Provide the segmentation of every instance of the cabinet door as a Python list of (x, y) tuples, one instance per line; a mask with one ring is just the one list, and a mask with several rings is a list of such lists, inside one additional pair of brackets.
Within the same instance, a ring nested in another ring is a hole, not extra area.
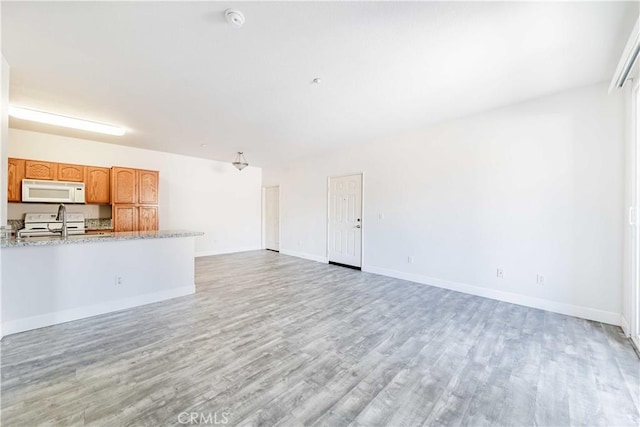
[(138, 217), (137, 212), (138, 208), (134, 206), (130, 205), (113, 205), (112, 215), (114, 231), (116, 232), (120, 232), (137, 231), (137, 221)]
[(111, 172), (112, 182), (112, 195), (111, 200), (113, 204), (137, 204), (137, 199), (136, 170), (129, 168), (113, 167)]
[(138, 226), (138, 230), (143, 231), (154, 231), (158, 230), (158, 206), (139, 206)]
[(29, 160), (25, 160), (25, 178), (29, 179), (46, 180), (56, 180), (56, 163), (39, 161)]
[(61, 181), (82, 182), (84, 181), (85, 170), (85, 166), (79, 165), (67, 164), (57, 163), (57, 180)]
[(139, 204), (146, 204), (153, 205), (158, 203), (158, 195), (159, 175), (158, 171), (138, 170), (138, 188)]
[(85, 176), (85, 198), (87, 204), (110, 204), (110, 168), (87, 166)]
[(22, 180), (25, 174), (25, 159), (8, 158), (8, 202), (21, 202), (21, 194)]

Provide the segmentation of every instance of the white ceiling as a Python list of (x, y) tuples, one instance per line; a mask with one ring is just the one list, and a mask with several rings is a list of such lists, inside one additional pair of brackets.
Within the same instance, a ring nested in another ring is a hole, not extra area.
[[(235, 151), (244, 150), (251, 165), (262, 166), (277, 164), (326, 150), (424, 126), (430, 123), (610, 79), (638, 12), (638, 2), (503, 3), (383, 2), (99, 2), (2, 2), (2, 52), (11, 66), (11, 102), (18, 105), (125, 126), (130, 132), (124, 137), (99, 136), (12, 120), (11, 126), (226, 161), (232, 161)], [(247, 20), (240, 30), (225, 23), (224, 10), (232, 6), (242, 10)], [(313, 77), (322, 77), (322, 85), (312, 85)]]

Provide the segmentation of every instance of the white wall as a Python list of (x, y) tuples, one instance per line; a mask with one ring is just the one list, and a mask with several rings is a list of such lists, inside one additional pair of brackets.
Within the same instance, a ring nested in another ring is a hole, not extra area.
[[(8, 133), (8, 118), (9, 96), (9, 76), (10, 70), (9, 65), (3, 56), (1, 57), (2, 65), (1, 63), (0, 86), (1, 95), (0, 110), (0, 182), (6, 183), (8, 177), (8, 163), (7, 165), (9, 140)], [(0, 205), (0, 225), (5, 225), (7, 218), (7, 203), (3, 201)], [(7, 201), (7, 193), (8, 189), (6, 184), (0, 185), (0, 200)]]
[(220, 162), (142, 149), (14, 129), (9, 129), (9, 156), (14, 157), (103, 166), (121, 166), (155, 170), (160, 171), (159, 216), (161, 229), (186, 229), (206, 232), (204, 236), (196, 237), (196, 256), (260, 248), (261, 239), (261, 168), (249, 167), (240, 172), (229, 163)]
[[(364, 270), (385, 274), (555, 311), (619, 324), (621, 310), (624, 141), (622, 97), (607, 95), (607, 85), (596, 85), (436, 125), (424, 130), (391, 137), (294, 163), (290, 168), (264, 170), (263, 185), (281, 185), (281, 251), (326, 261), (327, 176), (364, 172)], [(545, 285), (536, 284), (536, 273), (545, 275)], [(504, 268), (505, 278), (496, 279), (496, 268)], [(415, 264), (406, 263), (409, 254), (415, 258)]]
[[(7, 162), (8, 154), (8, 117), (9, 95), (9, 83), (10, 67), (4, 56), (0, 55), (1, 62), (0, 75), (0, 225), (5, 225), (7, 218), (7, 184), (8, 166)], [(2, 262), (0, 258), (0, 320), (2, 317), (2, 289), (3, 289), (1, 276), (2, 274)], [(3, 335), (3, 330), (0, 322), (0, 339)]]
[[(194, 245), (193, 236), (172, 238), (129, 240), (2, 248), (0, 252), (4, 268), (2, 272), (3, 299), (6, 303), (2, 310), (3, 331), (6, 335), (106, 313), (195, 293), (194, 276)], [(37, 268), (25, 268), (26, 265), (37, 265)], [(116, 283), (116, 276), (121, 277), (121, 283)]]

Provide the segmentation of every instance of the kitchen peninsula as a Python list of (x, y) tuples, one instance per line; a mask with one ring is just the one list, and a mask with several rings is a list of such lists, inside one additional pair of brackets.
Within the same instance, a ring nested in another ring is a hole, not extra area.
[(195, 293), (194, 248), (194, 238), (205, 233), (186, 231), (136, 231), (89, 235), (85, 234), (72, 236), (62, 240), (59, 236), (33, 237), (0, 243), (2, 259), (2, 326), (4, 335), (52, 325), (187, 295)]

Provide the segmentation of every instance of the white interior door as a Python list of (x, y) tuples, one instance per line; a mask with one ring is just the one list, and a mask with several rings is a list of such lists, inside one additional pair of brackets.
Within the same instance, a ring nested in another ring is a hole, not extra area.
[(279, 251), (279, 187), (269, 187), (265, 189), (265, 248), (268, 249)]
[(362, 234), (362, 174), (347, 176), (330, 178), (329, 188), (328, 255), (329, 261), (361, 268)]

